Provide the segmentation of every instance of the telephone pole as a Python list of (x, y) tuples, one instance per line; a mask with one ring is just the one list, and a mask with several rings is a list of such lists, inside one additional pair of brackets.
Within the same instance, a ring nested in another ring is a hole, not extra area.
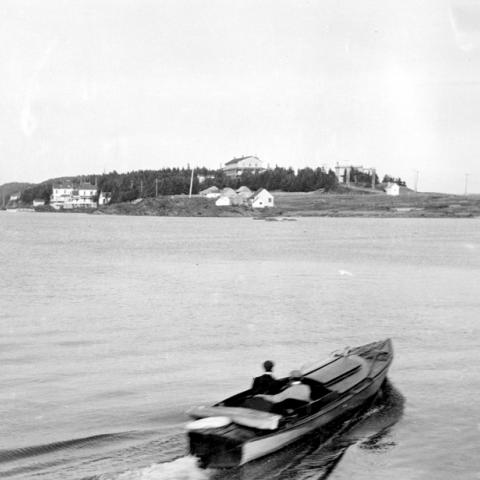
[(158, 197), (158, 178), (156, 178), (155, 181), (155, 196)]
[(191, 175), (190, 184), (189, 193), (189, 197), (190, 199), (192, 195), (193, 183), (194, 168), (192, 166)]

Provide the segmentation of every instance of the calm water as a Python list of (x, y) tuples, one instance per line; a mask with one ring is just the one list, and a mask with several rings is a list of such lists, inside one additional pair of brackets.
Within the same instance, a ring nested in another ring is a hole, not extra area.
[[(480, 479), (480, 286), (480, 221), (476, 219), (300, 219), (294, 222), (267, 222), (248, 219), (211, 219), (124, 217), (0, 212), (0, 478), (66, 480), (76, 479), (119, 480), (246, 478), (297, 479)], [(184, 411), (191, 405), (213, 402), (247, 387), (264, 359), (274, 358), (278, 376), (305, 362), (325, 357), (330, 351), (348, 345), (352, 346), (392, 336), (396, 352), (390, 374), (391, 392), (354, 425), (348, 426), (324, 446), (315, 438), (284, 453), (235, 472), (201, 471), (186, 453)]]

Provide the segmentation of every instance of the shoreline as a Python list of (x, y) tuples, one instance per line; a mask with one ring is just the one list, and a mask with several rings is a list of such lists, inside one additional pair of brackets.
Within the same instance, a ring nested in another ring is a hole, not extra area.
[(199, 196), (190, 197), (183, 195), (148, 198), (132, 203), (127, 202), (108, 205), (95, 209), (55, 210), (48, 206), (35, 208), (34, 212), (77, 213), (86, 213), (96, 215), (172, 216), (179, 217), (235, 217), (261, 219), (289, 219), (303, 217), (414, 218), (473, 218), (480, 217), (480, 195), (465, 196), (433, 193), (412, 193), (395, 197), (377, 193), (366, 194), (354, 193), (347, 194), (311, 192), (305, 193), (273, 192), (276, 207), (254, 210), (246, 206), (235, 206), (221, 207), (215, 205), (214, 200)]

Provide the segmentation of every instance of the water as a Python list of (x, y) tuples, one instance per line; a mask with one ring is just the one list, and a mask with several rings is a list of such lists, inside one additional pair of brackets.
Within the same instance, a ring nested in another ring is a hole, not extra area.
[[(0, 420), (0, 477), (9, 479), (118, 480), (249, 478), (294, 479), (480, 479), (480, 402), (480, 320), (480, 224), (478, 219), (381, 219), (301, 218), (294, 222), (269, 222), (240, 219), (121, 217), (68, 214), (0, 213)], [(396, 354), (390, 373), (391, 393), (355, 424), (348, 425), (325, 445), (315, 438), (246, 468), (226, 473), (199, 469), (188, 454), (183, 429), (187, 407), (216, 401), (247, 387), (265, 359), (275, 359), (278, 376), (310, 360), (322, 359), (334, 349), (361, 344), (392, 336)]]

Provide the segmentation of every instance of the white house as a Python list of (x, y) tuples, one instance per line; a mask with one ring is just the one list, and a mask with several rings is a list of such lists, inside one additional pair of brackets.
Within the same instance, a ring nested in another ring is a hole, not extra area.
[(101, 191), (98, 198), (98, 206), (107, 205), (110, 201), (112, 196), (111, 192), (105, 192)]
[(335, 170), (335, 174), (339, 182), (339, 183), (349, 185), (350, 183), (350, 177), (352, 169), (353, 169), (361, 173), (364, 173), (372, 176), (372, 182), (375, 177), (376, 169), (371, 167), (367, 167), (350, 165), (341, 165), (337, 163), (334, 169)]
[(45, 205), (45, 200), (36, 198), (38, 199), (36, 199), (33, 200), (33, 207), (37, 207)]
[(225, 174), (230, 177), (235, 177), (240, 176), (244, 172), (258, 173), (266, 170), (263, 166), (263, 162), (257, 157), (255, 156), (242, 156), (244, 157), (235, 158), (227, 162), (223, 168)]
[(398, 184), (396, 183), (389, 182), (386, 186), (385, 189), (386, 194), (389, 195), (394, 196), (398, 196), (400, 192), (400, 188)]
[(11, 194), (9, 198), (9, 201), (14, 202), (19, 201), (21, 196), (21, 194), (19, 193), (13, 193), (15, 194)]
[(88, 183), (82, 183), (78, 186), (74, 186), (70, 183), (61, 184), (55, 185), (52, 190), (51, 200), (50, 203), (53, 208), (58, 209), (89, 208), (95, 208), (96, 204), (95, 197), (98, 189), (95, 186)]
[(262, 188), (255, 193), (251, 199), (251, 204), (252, 208), (265, 208), (274, 207), (274, 198), (267, 190)]

